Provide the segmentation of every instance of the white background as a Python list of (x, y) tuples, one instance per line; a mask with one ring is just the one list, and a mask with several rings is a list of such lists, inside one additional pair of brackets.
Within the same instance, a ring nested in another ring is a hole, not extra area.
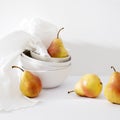
[(120, 63), (119, 65), (120, 59), (119, 55), (120, 51), (120, 15), (120, 1), (118, 0), (0, 0), (0, 38), (4, 37), (6, 35), (11, 32), (16, 30), (19, 26), (19, 25), (24, 18), (30, 18), (39, 17), (50, 22), (63, 27), (64, 25), (65, 29), (64, 32), (61, 33), (63, 38), (64, 42), (69, 43), (65, 45), (71, 49), (72, 61), (72, 70), (71, 74), (76, 75), (92, 72), (99, 74), (109, 74), (111, 73), (110, 66), (113, 65), (119, 70), (120, 70)]

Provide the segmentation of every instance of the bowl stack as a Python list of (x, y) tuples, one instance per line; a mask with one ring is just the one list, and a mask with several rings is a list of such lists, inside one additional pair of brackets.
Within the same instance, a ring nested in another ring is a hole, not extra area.
[(25, 69), (30, 71), (36, 75), (41, 79), (43, 88), (51, 88), (56, 87), (62, 84), (63, 82), (69, 74), (69, 72), (71, 64), (71, 56), (69, 55), (68, 57), (62, 58), (58, 58), (48, 57), (50, 58), (46, 57), (46, 58), (39, 55), (32, 51), (29, 51), (27, 50), (25, 51), (20, 55), (20, 59), (22, 67)]

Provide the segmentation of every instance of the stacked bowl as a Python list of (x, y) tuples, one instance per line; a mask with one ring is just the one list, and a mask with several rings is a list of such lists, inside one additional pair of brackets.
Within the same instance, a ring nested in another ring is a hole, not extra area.
[(46, 56), (46, 58), (39, 55), (32, 51), (26, 50), (20, 55), (20, 59), (22, 67), (26, 70), (28, 70), (32, 72), (34, 74), (38, 76), (41, 80), (43, 88), (51, 88), (56, 87), (62, 84), (66, 78), (69, 74), (69, 72), (71, 64), (71, 56), (69, 55), (68, 57), (62, 58), (51, 58), (53, 57), (47, 58)]

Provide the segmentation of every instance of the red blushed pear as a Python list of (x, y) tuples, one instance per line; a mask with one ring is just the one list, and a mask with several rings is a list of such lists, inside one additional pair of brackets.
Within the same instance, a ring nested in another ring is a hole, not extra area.
[(70, 91), (68, 91), (68, 93), (75, 92), (77, 95), (86, 97), (95, 98), (101, 93), (102, 87), (102, 83), (100, 79), (97, 75), (93, 74), (87, 74), (82, 77), (80, 79), (75, 85), (74, 90)]
[(63, 58), (68, 56), (68, 52), (64, 46), (63, 42), (62, 41), (59, 37), (59, 35), (60, 31), (64, 29), (65, 28), (61, 28), (58, 32), (57, 34), (57, 38), (54, 39), (51, 43), (47, 50), (50, 56), (56, 58)]
[(116, 87), (120, 88), (120, 72), (117, 72), (115, 68), (112, 66), (111, 67), (114, 71), (110, 78), (109, 82), (110, 82)]
[(21, 70), (23, 72), (21, 76), (20, 85), (20, 90), (24, 96), (31, 98), (37, 97), (41, 91), (42, 90), (42, 86), (40, 78), (33, 74), (29, 71), (24, 70), (21, 68), (17, 66), (12, 66), (12, 68), (17, 68)]
[(113, 66), (110, 67), (114, 70), (114, 71), (111, 76), (109, 81), (105, 87), (104, 90), (104, 95), (108, 101), (109, 101), (116, 104), (120, 104), (120, 72), (117, 72)]

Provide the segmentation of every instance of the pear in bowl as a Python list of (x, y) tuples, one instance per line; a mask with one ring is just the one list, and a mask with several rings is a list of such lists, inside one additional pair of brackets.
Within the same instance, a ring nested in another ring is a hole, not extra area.
[(67, 55), (69, 55), (67, 50), (64, 46), (63, 41), (62, 43), (62, 39), (59, 38), (59, 35), (60, 31), (64, 29), (65, 28), (61, 28), (58, 32), (57, 34), (57, 38), (54, 39), (51, 43), (47, 50), (50, 56), (54, 58), (64, 58), (69, 56)]
[(46, 56), (41, 55), (40, 53), (36, 52), (36, 50), (39, 51), (37, 49), (34, 51), (30, 51), (32, 57), (38, 60), (46, 61), (53, 62), (65, 62), (70, 60), (71, 58), (72, 57), (68, 54), (68, 50), (64, 47), (63, 41), (62, 43), (62, 39), (59, 38), (59, 35), (60, 31), (64, 29), (65, 28), (62, 28), (58, 31), (57, 36), (54, 40), (53, 39), (47, 50), (45, 50), (45, 53), (49, 52), (48, 53), (48, 55)]

